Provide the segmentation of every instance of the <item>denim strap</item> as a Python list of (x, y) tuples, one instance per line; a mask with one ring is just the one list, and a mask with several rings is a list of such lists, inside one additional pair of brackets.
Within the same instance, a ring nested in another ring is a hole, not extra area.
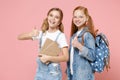
[(39, 45), (40, 43), (39, 48), (41, 48), (42, 41), (43, 31), (41, 34)]
[[(41, 48), (42, 41), (43, 31), (40, 38), (40, 42), (39, 45), (40, 43), (39, 47)], [(55, 40), (56, 42), (57, 40), (58, 39), (60, 34), (62, 33), (60, 32), (57, 36)]]
[(58, 39), (60, 34), (62, 33), (60, 32), (57, 36), (55, 40), (56, 42), (57, 40)]

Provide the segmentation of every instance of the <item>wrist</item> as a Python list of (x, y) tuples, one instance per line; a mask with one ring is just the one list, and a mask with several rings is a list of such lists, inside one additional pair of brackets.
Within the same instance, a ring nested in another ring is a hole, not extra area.
[(48, 56), (48, 60), (46, 61), (50, 62), (52, 58), (52, 56)]
[(33, 35), (30, 31), (29, 36), (29, 37), (33, 37)]
[(77, 47), (80, 51), (82, 51), (83, 45), (82, 46), (80, 42)]

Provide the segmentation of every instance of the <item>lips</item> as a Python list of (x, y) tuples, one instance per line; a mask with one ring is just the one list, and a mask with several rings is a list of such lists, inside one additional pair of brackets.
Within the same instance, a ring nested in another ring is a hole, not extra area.
[(75, 24), (79, 25), (81, 22), (80, 21), (76, 21)]
[(55, 21), (50, 20), (49, 23), (51, 24), (55, 24)]

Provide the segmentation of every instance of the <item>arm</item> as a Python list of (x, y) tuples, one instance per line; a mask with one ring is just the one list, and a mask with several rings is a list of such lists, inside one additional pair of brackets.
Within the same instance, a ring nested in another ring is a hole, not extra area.
[(68, 61), (69, 56), (68, 55), (68, 47), (63, 47), (62, 49), (62, 53), (64, 54), (57, 56), (50, 56), (42, 54), (39, 54), (39, 56), (42, 56), (40, 58), (43, 63), (50, 62), (62, 62), (66, 61), (64, 62)]
[(87, 31), (84, 35), (84, 44), (85, 44), (81, 49), (81, 54), (80, 55), (84, 57), (90, 61), (94, 61), (95, 59), (95, 40), (93, 36), (88, 32)]
[(32, 40), (32, 35), (29, 33), (23, 33), (19, 35), (18, 36), (18, 40), (30, 40), (28, 39)]
[(73, 42), (73, 46), (78, 48), (80, 52), (80, 55), (84, 57), (90, 61), (94, 61), (95, 59), (95, 41), (92, 35), (88, 32), (87, 31), (84, 35), (84, 44), (86, 45), (82, 45), (79, 41), (78, 43), (77, 37), (75, 38)]
[(18, 40), (32, 40), (32, 37), (36, 36), (40, 35), (39, 34), (38, 30), (34, 29), (34, 30), (28, 33), (23, 33), (19, 35), (18, 36)]

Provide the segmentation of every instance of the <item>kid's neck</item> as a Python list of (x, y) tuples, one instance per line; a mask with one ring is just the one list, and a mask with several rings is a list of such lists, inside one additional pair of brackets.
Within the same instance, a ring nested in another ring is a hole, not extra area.
[(49, 28), (48, 31), (49, 33), (53, 33), (57, 31), (59, 29), (57, 28)]

